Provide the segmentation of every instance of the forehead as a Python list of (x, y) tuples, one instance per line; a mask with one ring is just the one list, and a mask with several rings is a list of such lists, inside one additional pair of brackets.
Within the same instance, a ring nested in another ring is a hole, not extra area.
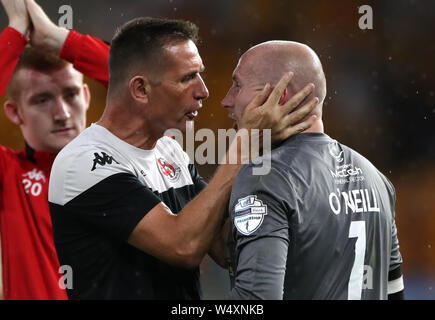
[(169, 56), (174, 63), (174, 66), (181, 71), (188, 71), (192, 69), (201, 69), (203, 66), (203, 62), (199, 54), (197, 47), (193, 41), (189, 40), (180, 42), (172, 43), (165, 45), (164, 48)]
[(68, 65), (60, 70), (52, 71), (48, 71), (44, 72), (28, 68), (24, 68), (17, 71), (15, 78), (16, 86), (21, 93), (34, 93), (38, 91), (53, 91), (59, 90), (59, 91), (72, 86), (81, 86), (83, 83), (83, 76), (81, 73), (74, 69), (72, 65)]
[(256, 78), (254, 72), (256, 69), (256, 65), (257, 65), (255, 57), (250, 51), (248, 51), (241, 56), (236, 67), (235, 68), (232, 75), (234, 80), (241, 81), (247, 81), (253, 79), (251, 78)]

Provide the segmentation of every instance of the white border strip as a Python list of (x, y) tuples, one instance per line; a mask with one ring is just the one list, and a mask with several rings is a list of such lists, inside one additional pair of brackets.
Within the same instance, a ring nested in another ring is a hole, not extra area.
[(403, 275), (399, 278), (388, 282), (388, 294), (393, 294), (398, 292), (404, 289)]

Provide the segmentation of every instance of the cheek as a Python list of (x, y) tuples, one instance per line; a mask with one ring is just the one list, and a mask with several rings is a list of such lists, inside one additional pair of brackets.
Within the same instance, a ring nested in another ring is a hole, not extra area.
[(87, 106), (85, 101), (84, 100), (80, 100), (75, 103), (71, 104), (69, 109), (71, 113), (72, 118), (78, 121), (85, 119), (87, 110), (86, 106)]
[(33, 109), (28, 111), (24, 113), (23, 112), (23, 116), (24, 124), (29, 127), (36, 128), (37, 128), (51, 121), (51, 115), (48, 108), (35, 108)]
[(29, 136), (32, 136), (39, 139), (44, 139), (50, 132), (52, 128), (52, 122), (51, 117), (47, 114), (43, 112), (39, 112), (37, 113), (26, 113), (23, 123), (22, 127), (23, 131)]
[(243, 113), (245, 109), (252, 100), (254, 96), (251, 92), (245, 91), (243, 91), (239, 93), (236, 99), (235, 106), (235, 112), (239, 115), (243, 114)]
[(194, 95), (194, 88), (192, 87), (187, 87), (182, 90), (178, 92), (175, 92), (172, 98), (173, 100), (180, 101), (180, 102), (183, 101), (183, 106), (188, 105), (189, 105), (192, 103)]
[(172, 86), (164, 91), (160, 92), (155, 96), (153, 98), (158, 106), (158, 113), (164, 113), (168, 116), (168, 113), (175, 113), (183, 108), (186, 104), (189, 99), (189, 94), (191, 94), (187, 87), (177, 86)]

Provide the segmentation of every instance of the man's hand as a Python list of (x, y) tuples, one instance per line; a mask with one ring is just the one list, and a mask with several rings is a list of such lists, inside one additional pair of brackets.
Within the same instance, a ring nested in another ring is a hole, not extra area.
[(27, 7), (28, 12), (30, 16), (33, 27), (30, 34), (30, 39), (31, 45), (53, 50), (59, 53), (69, 33), (69, 30), (60, 27), (54, 24), (45, 13), (41, 7), (33, 0), (25, 0)]
[(240, 128), (253, 129), (271, 129), (272, 145), (276, 145), (291, 136), (298, 133), (302, 132), (311, 127), (316, 119), (315, 114), (302, 121), (301, 120), (307, 117), (319, 102), (319, 98), (315, 97), (297, 110), (292, 112), (314, 89), (314, 84), (309, 84), (297, 93), (283, 105), (278, 104), (285, 89), (293, 76), (293, 72), (283, 76), (271, 93), (270, 86), (266, 85), (262, 92), (257, 95), (245, 109), (241, 122)]
[(30, 21), (24, 0), (1, 0), (7, 14), (9, 21), (9, 27), (13, 28), (25, 36), (29, 30)]

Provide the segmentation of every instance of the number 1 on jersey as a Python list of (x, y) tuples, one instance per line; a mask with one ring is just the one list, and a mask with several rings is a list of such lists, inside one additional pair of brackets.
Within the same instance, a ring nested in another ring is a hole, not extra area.
[(350, 225), (349, 234), (349, 238), (357, 238), (355, 246), (355, 258), (354, 263), (352, 268), (348, 285), (348, 300), (360, 300), (362, 291), (364, 268), (364, 262), (366, 246), (366, 232), (365, 221), (352, 221)]

